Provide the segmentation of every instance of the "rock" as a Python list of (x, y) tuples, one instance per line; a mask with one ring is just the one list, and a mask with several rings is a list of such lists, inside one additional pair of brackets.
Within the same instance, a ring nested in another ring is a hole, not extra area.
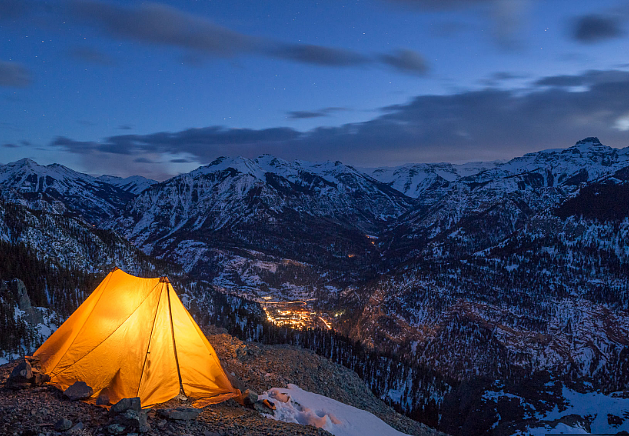
[(16, 366), (14, 368), (10, 375), (10, 378), (19, 377), (24, 379), (29, 380), (33, 377), (32, 367), (30, 363), (25, 359)]
[[(135, 410), (133, 407), (139, 406), (139, 398), (129, 399), (138, 401), (130, 401), (123, 403), (124, 406), (128, 408), (122, 412), (117, 412), (113, 418), (113, 423), (118, 424), (124, 427), (126, 432), (131, 432), (136, 431), (143, 433), (150, 430), (150, 426), (148, 423), (147, 412), (140, 410)], [(122, 409), (122, 405), (118, 407)], [(117, 405), (121, 403), (118, 401)]]
[(78, 434), (84, 428), (84, 424), (82, 422), (78, 422), (78, 423), (71, 427), (67, 432), (69, 434)]
[(115, 423), (107, 426), (107, 430), (110, 434), (115, 435), (119, 435), (125, 433), (125, 426)]
[(69, 430), (72, 426), (72, 421), (69, 420), (65, 418), (61, 418), (61, 419), (57, 421), (54, 425), (54, 429), (57, 431), (64, 431)]
[(105, 392), (101, 392), (97, 398), (96, 401), (96, 405), (108, 405), (110, 404), (110, 400), (108, 394)]
[(245, 406), (253, 408), (253, 406), (258, 400), (258, 394), (255, 392), (250, 390), (246, 390), (243, 394), (243, 402)]
[(141, 400), (138, 396), (133, 398), (124, 398), (119, 401), (110, 408), (110, 414), (114, 415), (125, 412), (130, 409), (139, 412), (142, 410), (141, 405)]
[(93, 395), (93, 389), (84, 382), (82, 381), (78, 381), (66, 389), (63, 393), (66, 397), (73, 401), (87, 399)]
[(33, 379), (33, 372), (31, 364), (24, 358), (17, 366), (15, 366), (6, 382), (6, 386), (12, 389), (22, 389), (30, 387)]
[(261, 402), (263, 401), (259, 401), (254, 404), (253, 408), (260, 413), (270, 415), (272, 414), (272, 410), (270, 409)]
[(182, 420), (187, 421), (194, 420), (198, 417), (201, 412), (201, 409), (189, 408), (177, 408), (175, 409), (162, 409), (158, 410), (159, 416), (167, 419), (174, 420)]
[(36, 371), (33, 371), (33, 375), (32, 384), (35, 386), (40, 386), (46, 383), (50, 382), (51, 378), (48, 374), (41, 373)]

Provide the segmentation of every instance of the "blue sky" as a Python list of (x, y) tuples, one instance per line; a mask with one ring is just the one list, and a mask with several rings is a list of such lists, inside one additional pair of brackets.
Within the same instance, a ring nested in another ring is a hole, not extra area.
[(603, 143), (616, 147), (629, 146), (629, 43), (629, 6), (626, 1), (528, 0), (430, 0), (292, 1), (213, 0), (160, 2), (64, 0), (60, 1), (0, 0), (0, 163), (30, 157), (41, 163), (58, 162), (88, 173), (139, 174), (160, 179), (192, 169), (221, 155), (254, 157), (267, 152), (286, 159), (337, 160), (359, 166), (399, 165), (406, 162), (463, 161), (505, 159), (540, 149), (570, 146), (583, 136), (599, 136)]

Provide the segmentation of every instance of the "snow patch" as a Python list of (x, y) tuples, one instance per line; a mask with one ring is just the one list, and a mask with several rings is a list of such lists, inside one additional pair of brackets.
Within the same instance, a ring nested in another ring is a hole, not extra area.
[(275, 404), (276, 410), (271, 418), (280, 421), (314, 426), (325, 430), (337, 436), (380, 436), (384, 435), (401, 436), (406, 435), (394, 429), (372, 414), (321, 395), (306, 391), (290, 383), (287, 388), (273, 388), (260, 395), (259, 399), (266, 399)]

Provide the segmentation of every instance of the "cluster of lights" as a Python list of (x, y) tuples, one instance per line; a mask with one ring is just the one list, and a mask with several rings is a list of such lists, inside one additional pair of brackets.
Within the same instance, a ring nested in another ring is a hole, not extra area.
[(330, 324), (321, 316), (307, 308), (306, 302), (302, 301), (281, 302), (265, 301), (263, 307), (268, 320), (275, 325), (280, 326), (288, 326), (292, 328), (304, 328), (320, 326), (322, 324), (328, 329), (332, 328)]

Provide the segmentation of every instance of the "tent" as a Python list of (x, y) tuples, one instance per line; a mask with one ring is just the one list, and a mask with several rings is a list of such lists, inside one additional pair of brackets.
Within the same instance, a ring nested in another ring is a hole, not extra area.
[(147, 279), (133, 276), (115, 268), (85, 301), (48, 339), (34, 354), (40, 365), (41, 371), (50, 375), (52, 384), (63, 390), (77, 381), (83, 381), (94, 389), (93, 402), (105, 388), (112, 404), (125, 397), (140, 397), (143, 408), (172, 399), (181, 393), (196, 401), (192, 404), (198, 408), (239, 396), (240, 392), (233, 388), (225, 373), (213, 348), (180, 300), (166, 277)]

